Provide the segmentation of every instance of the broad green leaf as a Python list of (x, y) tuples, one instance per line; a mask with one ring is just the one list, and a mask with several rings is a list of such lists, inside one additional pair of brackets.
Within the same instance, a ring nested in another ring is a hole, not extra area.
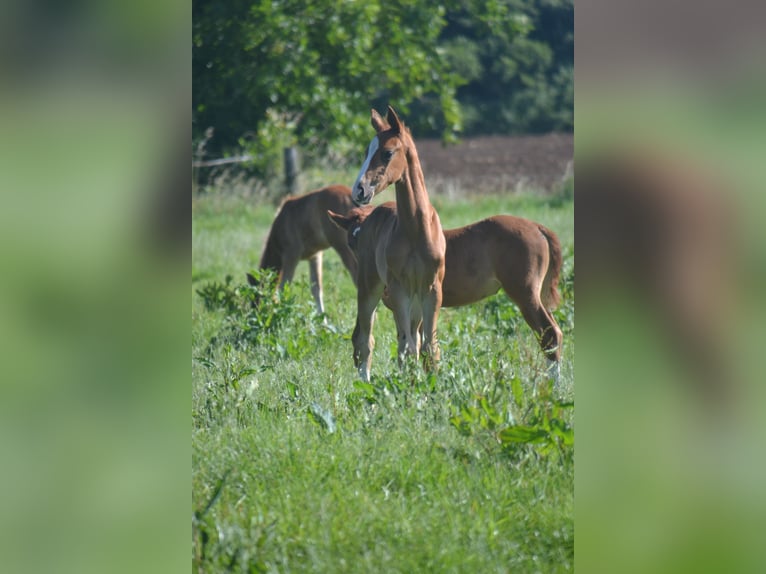
[(523, 408), (523, 392), (521, 383), (520, 378), (516, 377), (511, 380), (511, 388), (515, 404), (519, 409)]
[(498, 435), (502, 443), (511, 443), (515, 442), (522, 443), (536, 443), (545, 441), (549, 434), (543, 429), (527, 426), (519, 425), (503, 429)]

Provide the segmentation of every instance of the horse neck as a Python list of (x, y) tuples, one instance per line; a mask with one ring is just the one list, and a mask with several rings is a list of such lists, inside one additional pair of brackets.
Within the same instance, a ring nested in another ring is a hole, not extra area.
[(429, 199), (422, 170), (414, 143), (410, 140), (407, 150), (407, 161), (408, 165), (402, 178), (395, 184), (397, 209), (400, 225), (410, 237), (421, 237), (428, 234), (431, 221), (433, 208)]
[(260, 269), (270, 269), (278, 273), (281, 271), (282, 263), (282, 254), (275, 238), (275, 230), (272, 229), (267, 240), (261, 259), (260, 264)]

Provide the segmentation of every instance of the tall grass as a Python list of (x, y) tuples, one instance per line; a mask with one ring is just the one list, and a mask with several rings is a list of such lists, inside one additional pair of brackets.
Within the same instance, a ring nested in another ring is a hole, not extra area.
[(247, 198), (208, 196), (196, 200), (193, 217), (192, 318), (192, 558), (194, 571), (401, 572), (493, 572), (566, 571), (573, 567), (573, 393), (572, 364), (574, 350), (573, 275), (573, 208), (571, 200), (524, 195), (434, 200), (445, 227), (456, 227), (499, 212), (531, 217), (557, 231), (564, 247), (563, 302), (556, 316), (565, 334), (561, 388), (553, 389), (545, 378), (545, 362), (534, 336), (515, 306), (501, 294), (469, 307), (443, 310), (438, 321), (443, 363), (434, 376), (413, 365), (400, 372), (396, 362), (395, 327), (390, 313), (381, 304), (376, 325), (371, 383), (358, 381), (352, 363), (350, 338), (356, 311), (354, 286), (335, 252), (325, 252), (325, 300), (330, 326), (325, 328), (313, 309), (305, 264), (299, 267), (295, 283), (278, 297), (244, 286), (244, 273), (255, 268), (274, 210), (273, 204), (257, 204)]

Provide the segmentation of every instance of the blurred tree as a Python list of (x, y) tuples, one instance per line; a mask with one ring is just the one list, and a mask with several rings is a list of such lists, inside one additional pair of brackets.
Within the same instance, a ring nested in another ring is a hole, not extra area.
[(447, 24), (441, 35), (441, 44), (447, 48), (448, 68), (461, 72), (466, 82), (457, 91), (466, 134), (516, 133), (540, 132), (558, 130), (573, 130), (574, 0), (468, 0), (452, 7), (446, 14)]
[(353, 2), (286, 0), (193, 0), (193, 124), (197, 138), (209, 125), (216, 128), (216, 139), (210, 146), (227, 147), (238, 143), (258, 155), (262, 170), (277, 162), (282, 146), (298, 143), (309, 153), (325, 153), (330, 142), (338, 152), (348, 152), (353, 144), (356, 152), (370, 137), (368, 108), (392, 102), (407, 118), (410, 104), (419, 100), (438, 101), (410, 119), (415, 130), (437, 126), (446, 137), (460, 130), (458, 106), (454, 96), (461, 77), (447, 69), (447, 63), (439, 54), (437, 39), (445, 23), (444, 10), (435, 0), (413, 3), (401, 0)]
[(283, 146), (299, 144), (308, 160), (330, 152), (339, 158), (357, 155), (370, 136), (368, 109), (392, 103), (403, 115), (418, 136), (440, 136), (447, 140), (459, 133), (504, 133), (572, 129), (573, 0), (426, 0), (420, 1), (256, 0), (193, 0), (193, 137), (200, 139), (208, 127), (215, 127), (215, 137), (207, 144), (211, 154), (220, 154), (228, 148), (244, 147), (257, 158), (255, 167), (264, 175), (279, 168)]

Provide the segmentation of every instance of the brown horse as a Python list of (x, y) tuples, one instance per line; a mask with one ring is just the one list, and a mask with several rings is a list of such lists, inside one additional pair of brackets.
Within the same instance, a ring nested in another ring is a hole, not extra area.
[[(560, 243), (555, 233), (538, 223), (522, 218), (506, 215), (497, 215), (457, 229), (444, 230), (446, 245), (445, 275), (442, 285), (442, 307), (457, 307), (476, 302), (496, 293), (501, 288), (519, 307), (525, 320), (535, 333), (549, 364), (548, 374), (557, 382), (559, 377), (562, 334), (550, 311), (559, 304), (558, 285), (562, 261)], [(346, 230), (349, 245), (357, 255), (360, 273), (374, 271), (374, 266), (364, 260), (374, 258), (377, 244), (386, 243), (386, 237), (397, 227), (397, 205), (389, 201), (376, 208), (369, 206), (354, 209), (345, 216), (330, 212), (329, 216), (340, 227)], [(360, 276), (356, 279), (360, 284), (370, 280)], [(384, 293), (383, 302), (389, 306), (388, 297)]]
[[(278, 275), (279, 289), (292, 280), (299, 261), (308, 259), (309, 263), (311, 290), (319, 313), (325, 314), (322, 287), (322, 251), (330, 247), (335, 249), (354, 281), (356, 277), (356, 259), (349, 247), (344, 232), (332, 224), (325, 215), (328, 209), (346, 214), (353, 206), (350, 188), (342, 185), (332, 185), (297, 197), (285, 199), (282, 203), (270, 230), (260, 262), (260, 268), (274, 270)], [(256, 285), (257, 281), (249, 272), (246, 277), (251, 285)]]
[[(609, 150), (584, 156), (578, 181), (576, 241), (581, 250), (578, 297), (587, 317), (596, 324), (600, 317), (598, 307), (604, 298), (622, 297), (645, 310), (643, 319), (653, 323), (663, 351), (668, 350), (668, 359), (680, 361), (674, 374), (716, 409), (730, 407), (739, 383), (733, 363), (733, 324), (737, 272), (734, 267), (746, 251), (738, 243), (739, 226), (735, 220), (737, 189), (711, 166), (703, 164), (698, 158), (686, 157), (679, 150), (650, 147), (644, 141), (612, 146)], [(635, 319), (620, 324), (619, 333), (623, 335), (636, 328)], [(627, 340), (621, 337), (614, 341), (616, 345)]]
[(354, 361), (362, 380), (369, 380), (371, 357), (374, 340), (371, 334), (376, 308), (385, 287), (397, 327), (398, 353), (400, 365), (407, 354), (417, 356), (423, 350), (426, 368), (432, 368), (439, 359), (436, 325), (442, 300), (442, 285), (446, 245), (439, 217), (429, 200), (416, 148), (412, 136), (389, 105), (386, 121), (375, 110), (371, 110), (371, 123), (377, 134), (370, 143), (365, 160), (353, 188), (352, 199), (358, 205), (368, 205), (373, 197), (391, 185), (395, 184), (398, 218), (381, 243), (366, 246), (371, 250), (364, 256), (364, 265), (357, 270), (357, 320), (353, 335)]

